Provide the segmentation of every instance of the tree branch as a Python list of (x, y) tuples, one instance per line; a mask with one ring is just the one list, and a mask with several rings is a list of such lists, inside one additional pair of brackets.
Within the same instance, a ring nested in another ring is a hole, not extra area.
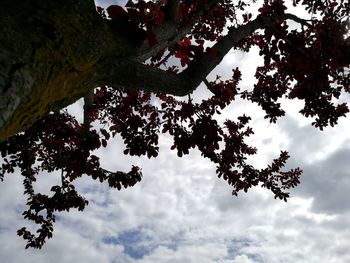
[(160, 92), (180, 96), (184, 96), (192, 92), (221, 61), (228, 52), (241, 41), (252, 34), (256, 30), (271, 26), (278, 20), (283, 20), (290, 19), (297, 20), (294, 15), (286, 14), (278, 16), (259, 16), (246, 24), (241, 25), (237, 27), (233, 27), (228, 31), (227, 35), (220, 39), (213, 47), (217, 51), (215, 56), (207, 52), (190, 65), (187, 69), (178, 74), (151, 67), (135, 61), (126, 59), (114, 58), (109, 57), (105, 61), (101, 61), (97, 64), (95, 84), (98, 86), (105, 85), (117, 87), (134, 88), (142, 89), (152, 92)]
[(180, 3), (180, 0), (169, 0), (165, 8), (165, 13), (167, 20), (174, 21), (172, 22), (176, 23), (176, 19), (177, 15), (178, 7)]
[(233, 27), (228, 31), (227, 35), (218, 41), (212, 48), (216, 51), (216, 55), (214, 56), (208, 53), (206, 53), (181, 73), (185, 79), (192, 79), (195, 85), (199, 85), (206, 77), (223, 59), (228, 52), (241, 41), (245, 38), (251, 35), (254, 31), (273, 25), (277, 20), (281, 20), (292, 19), (295, 21), (300, 20), (304, 25), (305, 21), (293, 15), (289, 14), (283, 14), (283, 15), (274, 17), (270, 16), (259, 16), (255, 19), (247, 23), (237, 27)]
[(180, 74), (165, 71), (158, 68), (151, 67), (140, 62), (126, 59), (116, 58), (107, 58), (99, 63), (98, 63), (94, 77), (93, 83), (97, 86), (106, 86), (104, 85), (115, 87), (134, 88), (141, 89), (152, 92), (160, 92), (180, 96), (188, 94), (192, 87), (191, 83), (186, 83)]
[[(223, 0), (211, 0), (207, 5), (203, 5), (193, 16), (185, 25), (179, 28), (175, 20), (167, 20), (162, 26), (155, 29), (155, 33), (158, 43), (151, 47), (146, 40), (144, 43), (137, 51), (133, 59), (141, 62), (145, 61), (149, 58), (157, 54), (171, 45), (175, 43), (177, 39), (181, 39), (191, 32), (191, 30), (197, 21), (200, 16), (205, 12), (203, 11), (210, 9), (214, 5), (218, 3)], [(172, 8), (176, 8), (173, 6), (172, 4)], [(176, 0), (175, 2), (180, 2)]]
[(310, 27), (312, 26), (308, 21), (308, 20), (303, 19), (293, 14), (287, 13), (285, 14), (284, 15), (285, 19), (289, 19), (294, 21), (302, 25)]
[(84, 129), (84, 136), (88, 136), (90, 133), (91, 121), (90, 112), (93, 106), (93, 104), (94, 92), (92, 88), (84, 97), (84, 106), (83, 111), (84, 117), (83, 121)]

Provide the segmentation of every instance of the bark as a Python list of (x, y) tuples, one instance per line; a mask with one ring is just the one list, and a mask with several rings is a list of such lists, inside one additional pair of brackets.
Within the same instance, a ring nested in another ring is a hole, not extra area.
[[(181, 29), (177, 28), (174, 19), (174, 6), (170, 6), (171, 17), (156, 33), (159, 41), (157, 46), (152, 48), (144, 44), (138, 47), (114, 25), (103, 20), (96, 11), (93, 0), (20, 0), (2, 0), (0, 14), (0, 94), (0, 142), (32, 125), (36, 121), (51, 111), (66, 107), (78, 99), (87, 95), (97, 86), (130, 87), (182, 96), (192, 92), (219, 63), (227, 52), (242, 39), (256, 30), (272, 23), (272, 18), (260, 18), (240, 27), (231, 29), (226, 37), (222, 38), (215, 46), (218, 56), (214, 58), (206, 55), (180, 74), (175, 74), (145, 65), (142, 62), (189, 32), (196, 19)], [(212, 0), (211, 4), (217, 3), (217, 0)]]
[(97, 13), (93, 1), (79, 0), (52, 1), (48, 0), (36, 1), (23, 0), (19, 1), (6, 0), (1, 2), (0, 19), (1, 34), (0, 38), (0, 141), (24, 129), (51, 110), (69, 105), (86, 93), (86, 86), (91, 87), (94, 73), (94, 67), (100, 59), (113, 51), (115, 56), (125, 56), (132, 53), (129, 43), (125, 39), (116, 37)]

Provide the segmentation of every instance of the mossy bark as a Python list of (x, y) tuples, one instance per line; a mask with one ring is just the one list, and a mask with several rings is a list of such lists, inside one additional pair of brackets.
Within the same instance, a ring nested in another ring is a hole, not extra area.
[(9, 0), (2, 3), (0, 13), (0, 140), (1, 141), (23, 130), (51, 110), (61, 108), (70, 104), (94, 88), (93, 78), (95, 73), (95, 65), (107, 55), (113, 52), (114, 56), (124, 57), (131, 53), (131, 46), (125, 38), (113, 35), (105, 22), (96, 11), (93, 1), (80, 0), (49, 1), (51, 0), (35, 1), (17, 1)]

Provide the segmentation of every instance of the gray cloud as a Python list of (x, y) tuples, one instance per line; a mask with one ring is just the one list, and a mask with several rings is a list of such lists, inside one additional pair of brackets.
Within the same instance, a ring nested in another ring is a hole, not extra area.
[(296, 191), (296, 193), (302, 196), (310, 196), (314, 198), (313, 203), (313, 209), (320, 212), (334, 214), (341, 214), (349, 211), (350, 205), (348, 202), (348, 194), (350, 187), (350, 148), (340, 149), (324, 160), (318, 162), (304, 167), (304, 173), (302, 182), (300, 186)]

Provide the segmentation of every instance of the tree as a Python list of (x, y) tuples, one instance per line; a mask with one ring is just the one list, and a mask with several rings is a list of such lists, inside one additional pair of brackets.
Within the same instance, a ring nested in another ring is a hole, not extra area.
[[(257, 185), (271, 190), (275, 197), (286, 201), (289, 196), (288, 190), (299, 183), (300, 169), (282, 170), (289, 156), (283, 150), (280, 156), (264, 169), (257, 169), (247, 163), (246, 158), (257, 151), (243, 141), (254, 132), (248, 125), (250, 118), (245, 115), (221, 124), (214, 118), (237, 97), (256, 103), (266, 112), (266, 118), (273, 122), (284, 114), (279, 98), (304, 100), (305, 105), (300, 112), (307, 117), (314, 117), (313, 125), (321, 129), (328, 125), (334, 126), (339, 118), (349, 112), (346, 103), (336, 104), (341, 92), (349, 92), (349, 75), (350, 53), (349, 21), (350, 1), (322, 0), (293, 0), (293, 5), (303, 8), (310, 14), (310, 19), (306, 20), (288, 12), (283, 0), (250, 1), (208, 0), (168, 0), (130, 2), (123, 8), (114, 4), (105, 9), (94, 5), (92, 0), (50, 0), (24, 1), (2, 0), (0, 20), (0, 58), (0, 149), (3, 160), (0, 169), (0, 179), (18, 170), (22, 173), (28, 209), (22, 215), (40, 226), (36, 235), (22, 227), (17, 233), (27, 241), (27, 247), (41, 248), (47, 239), (52, 237), (55, 212), (77, 208), (82, 211), (88, 202), (74, 188), (73, 181), (80, 176), (89, 176), (118, 189), (131, 186), (142, 179), (140, 168), (133, 166), (129, 172), (109, 171), (100, 166), (99, 159), (91, 151), (107, 145), (110, 138), (119, 135), (125, 142), (124, 154), (153, 157), (158, 155), (158, 133), (168, 133), (175, 139), (171, 150), (176, 150), (179, 157), (189, 153), (190, 149), (197, 148), (203, 156), (217, 165), (216, 173), (233, 187), (233, 195)], [(241, 71), (237, 68), (233, 69), (231, 79), (225, 80), (219, 78), (209, 81), (205, 78), (232, 48), (246, 52), (253, 46), (257, 46), (265, 63), (256, 69), (257, 82), (252, 90), (240, 90)], [(52, 186), (50, 196), (35, 192), (33, 186), (39, 172), (61, 171), (61, 185)], [(81, 124), (63, 108), (84, 97), (84, 120)], [(190, 95), (203, 81), (213, 95), (199, 103), (193, 102)], [(247, 13), (248, 7), (252, 4), (259, 4), (258, 14)], [(188, 96), (187, 100), (180, 100), (174, 96)], [(180, 66), (171, 65), (175, 58)]]

